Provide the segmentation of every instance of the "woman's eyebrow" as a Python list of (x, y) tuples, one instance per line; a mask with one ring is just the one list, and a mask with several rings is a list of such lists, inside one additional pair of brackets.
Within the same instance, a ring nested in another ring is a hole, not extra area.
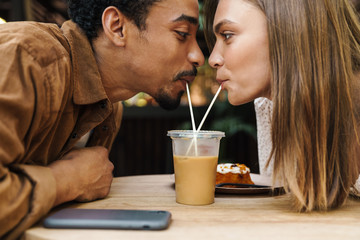
[(229, 20), (225, 19), (221, 21), (215, 25), (214, 30), (213, 30), (215, 34), (218, 34), (221, 27), (226, 24), (231, 24), (235, 23)]

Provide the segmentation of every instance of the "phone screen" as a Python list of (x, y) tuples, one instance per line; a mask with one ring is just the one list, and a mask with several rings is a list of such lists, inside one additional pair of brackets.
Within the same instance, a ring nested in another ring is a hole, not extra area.
[(67, 208), (68, 209), (63, 209), (46, 218), (43, 224), (45, 228), (68, 228), (72, 229), (76, 228), (97, 229), (132, 229), (157, 230), (166, 229), (169, 225), (171, 217), (171, 213), (167, 211), (147, 210), (130, 210), (108, 209), (89, 209)]

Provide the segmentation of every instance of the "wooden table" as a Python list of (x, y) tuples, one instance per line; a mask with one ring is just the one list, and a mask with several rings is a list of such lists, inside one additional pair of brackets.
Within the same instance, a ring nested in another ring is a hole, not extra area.
[(144, 175), (136, 176), (115, 178), (109, 195), (106, 199), (82, 204), (72, 204), (67, 207), (103, 209), (138, 209), (167, 210), (172, 213), (172, 221), (169, 228), (163, 231), (125, 230), (63, 230), (45, 229), (40, 224), (26, 231), (25, 236), (27, 240), (50, 239), (64, 239), (68, 240), (77, 239), (89, 240), (94, 239), (122, 239), (139, 240), (146, 239), (163, 240), (184, 239), (189, 240), (193, 239), (200, 240), (245, 239), (268, 240), (277, 239), (292, 240), (296, 239), (307, 240), (311, 239), (318, 240), (360, 239), (360, 200), (350, 198), (342, 208), (330, 212), (300, 213), (293, 212), (290, 207), (288, 195), (273, 196), (265, 195), (232, 195), (216, 194), (215, 203), (207, 206), (189, 206), (175, 203), (174, 179), (172, 175)]

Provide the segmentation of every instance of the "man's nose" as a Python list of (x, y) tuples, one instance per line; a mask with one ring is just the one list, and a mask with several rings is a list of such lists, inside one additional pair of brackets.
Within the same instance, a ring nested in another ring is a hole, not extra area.
[(190, 52), (189, 53), (188, 57), (191, 63), (196, 67), (202, 66), (203, 65), (205, 60), (204, 57), (204, 56), (197, 42), (196, 41), (194, 45), (193, 43), (193, 46)]

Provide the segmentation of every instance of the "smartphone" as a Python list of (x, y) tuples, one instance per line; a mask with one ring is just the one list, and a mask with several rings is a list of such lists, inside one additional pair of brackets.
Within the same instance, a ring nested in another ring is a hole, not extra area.
[(145, 210), (130, 210), (108, 209), (89, 209), (67, 208), (61, 210), (46, 218), (43, 223), (44, 227), (49, 228), (85, 229), (121, 229), (154, 230), (159, 230), (166, 229), (169, 225), (171, 218), (171, 213), (167, 211)]

